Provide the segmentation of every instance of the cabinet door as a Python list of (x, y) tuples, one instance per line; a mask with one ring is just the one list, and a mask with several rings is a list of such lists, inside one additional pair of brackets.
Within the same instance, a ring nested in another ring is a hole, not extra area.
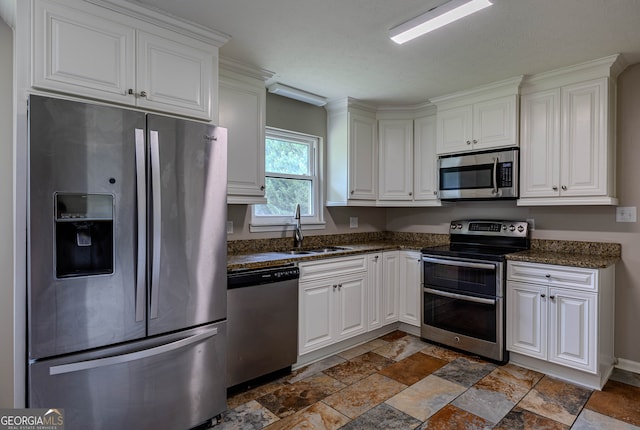
[(383, 276), (382, 287), (382, 312), (383, 324), (389, 324), (399, 321), (399, 293), (400, 271), (400, 251), (391, 251), (382, 253)]
[(336, 342), (366, 332), (367, 328), (366, 281), (366, 272), (352, 275), (339, 279), (337, 284), (337, 288), (332, 287), (333, 292), (337, 299), (336, 304), (337, 313), (335, 322), (336, 326), (334, 341)]
[(507, 316), (506, 320), (507, 350), (546, 360), (547, 356), (547, 287), (538, 285), (515, 282), (507, 282)]
[(437, 180), (436, 129), (436, 115), (426, 117), (418, 118), (414, 122), (414, 183), (413, 188), (414, 196), (414, 200), (433, 200), (437, 199)]
[(379, 120), (379, 200), (413, 200), (413, 120)]
[(596, 325), (597, 311), (597, 297), (595, 293), (588, 293), (558, 288), (549, 288), (549, 361), (597, 374), (597, 359), (596, 354), (598, 350)]
[(264, 201), (255, 201), (250, 198), (264, 199), (265, 171), (265, 133), (264, 129), (265, 121), (265, 109), (266, 97), (264, 85), (251, 85), (221, 75), (219, 85), (219, 125), (228, 128), (228, 195), (233, 196), (228, 199), (234, 203), (258, 203)]
[(437, 117), (437, 154), (444, 154), (464, 151), (468, 151), (472, 149), (472, 120), (473, 110), (471, 105), (457, 108), (442, 110), (438, 110)]
[(33, 87), (42, 88), (126, 104), (135, 105), (135, 97), (127, 94), (128, 89), (135, 89), (135, 29), (119, 24), (115, 19), (111, 20), (90, 14), (49, 1), (35, 1), (34, 6), (33, 43), (34, 47), (33, 64)]
[(334, 304), (335, 294), (333, 286), (338, 284), (329, 279), (302, 283), (300, 283), (299, 310), (299, 347), (300, 355), (315, 350), (332, 343), (332, 322), (334, 318)]
[(546, 197), (560, 195), (560, 180), (559, 176), (560, 168), (560, 89), (554, 89), (548, 91), (526, 95), (521, 98), (521, 149), (520, 153), (521, 179), (520, 189), (521, 197)]
[(383, 325), (383, 284), (384, 280), (383, 275), (383, 269), (382, 253), (368, 254), (368, 266), (367, 270), (368, 276), (367, 282), (368, 312), (368, 330), (377, 329)]
[(421, 319), (420, 314), (420, 298), (421, 268), (421, 255), (419, 252), (407, 251), (400, 251), (400, 258), (399, 293), (399, 321), (419, 327)]
[(216, 95), (213, 99), (217, 101), (217, 74), (217, 54), (205, 44), (178, 34), (168, 33), (166, 37), (139, 31), (137, 37), (137, 76), (136, 93), (140, 95), (137, 102), (138, 107), (176, 113), (208, 120), (212, 119), (212, 92), (215, 88)]
[(481, 150), (500, 147), (509, 147), (518, 145), (517, 132), (517, 108), (517, 95), (512, 95), (474, 104), (473, 109), (473, 150)]
[(565, 196), (599, 196), (607, 194), (607, 145), (606, 126), (607, 78), (568, 86), (562, 89), (562, 121), (561, 188), (561, 194)]
[(349, 199), (375, 200), (377, 197), (377, 180), (378, 160), (376, 124), (375, 119), (351, 111), (349, 114), (349, 189)]

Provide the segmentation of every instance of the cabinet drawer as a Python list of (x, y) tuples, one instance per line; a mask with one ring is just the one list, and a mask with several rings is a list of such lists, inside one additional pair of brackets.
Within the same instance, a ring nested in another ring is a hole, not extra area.
[(508, 280), (540, 284), (585, 290), (597, 291), (597, 276), (598, 272), (596, 269), (592, 269), (553, 265), (532, 263), (514, 262), (508, 262), (507, 276)]
[(300, 282), (319, 279), (328, 277), (347, 274), (356, 272), (367, 271), (366, 255), (358, 255), (354, 256), (326, 259), (310, 262), (302, 262), (299, 264), (300, 272)]

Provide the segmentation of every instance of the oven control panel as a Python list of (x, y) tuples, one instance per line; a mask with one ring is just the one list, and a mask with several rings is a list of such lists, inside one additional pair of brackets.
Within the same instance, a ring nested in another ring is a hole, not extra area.
[(450, 233), (453, 234), (494, 236), (515, 237), (528, 237), (528, 223), (525, 221), (500, 221), (478, 220), (457, 220), (450, 223)]

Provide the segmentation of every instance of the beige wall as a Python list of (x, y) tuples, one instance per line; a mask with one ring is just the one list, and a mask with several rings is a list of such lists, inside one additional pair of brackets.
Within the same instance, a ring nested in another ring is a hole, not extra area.
[[(387, 229), (391, 231), (405, 231), (446, 233), (448, 222), (453, 219), (475, 217), (498, 217), (518, 219), (534, 218), (536, 229), (532, 234), (533, 238), (614, 242), (622, 243), (622, 262), (616, 267), (616, 327), (615, 350), (616, 357), (640, 363), (640, 346), (637, 331), (640, 326), (640, 223), (615, 223), (615, 207), (543, 207), (521, 208), (510, 202), (473, 203), (473, 202), (457, 204), (441, 208), (422, 209), (388, 209), (387, 214)], [(640, 63), (624, 71), (618, 80), (618, 110), (617, 187), (620, 206), (640, 206), (640, 109)]]
[(0, 229), (0, 369), (0, 408), (10, 408), (14, 406), (13, 391), (14, 387), (13, 372), (13, 332), (14, 328), (13, 317), (13, 228), (9, 227), (13, 225), (13, 132), (12, 120), (13, 92), (13, 35), (12, 30), (5, 22), (0, 19), (0, 203), (0, 218), (4, 226)]

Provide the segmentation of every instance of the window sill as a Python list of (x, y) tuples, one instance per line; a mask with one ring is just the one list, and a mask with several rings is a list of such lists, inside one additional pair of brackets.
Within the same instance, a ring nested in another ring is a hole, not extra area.
[[(276, 231), (285, 232), (294, 232), (295, 224), (250, 224), (249, 229), (250, 232), (272, 232)], [(306, 222), (301, 225), (303, 231), (310, 230), (322, 230), (326, 228), (326, 223), (322, 221), (316, 221), (312, 222)]]

